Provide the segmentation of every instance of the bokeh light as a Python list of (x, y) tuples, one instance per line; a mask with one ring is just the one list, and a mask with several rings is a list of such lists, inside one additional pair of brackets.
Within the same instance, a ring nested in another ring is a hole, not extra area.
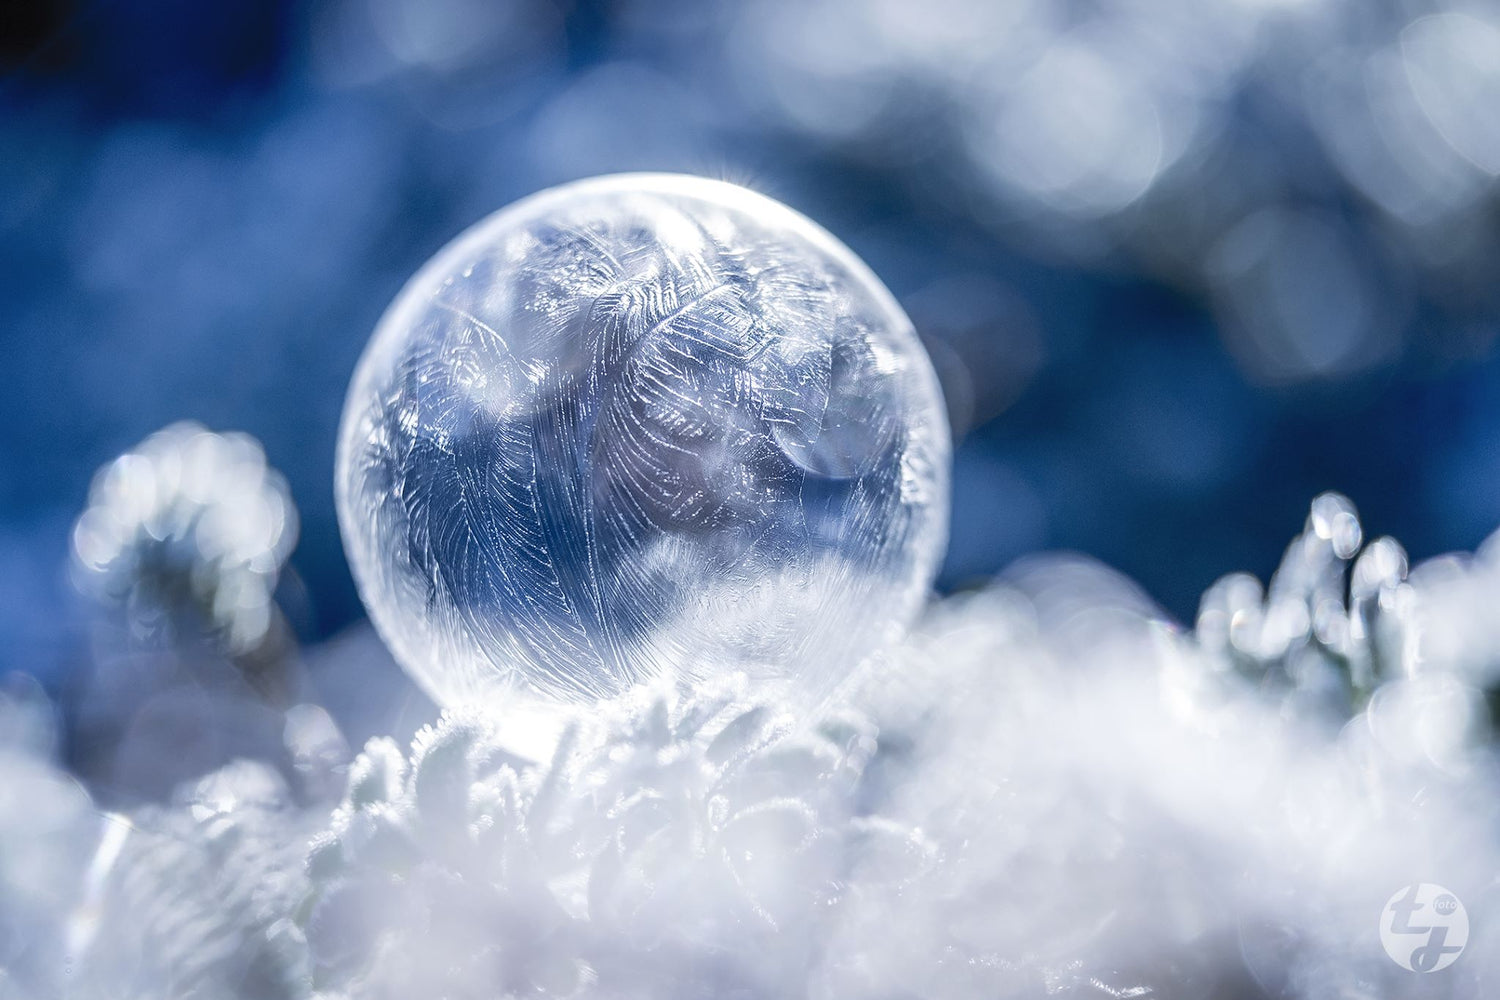
[(1037, 2), (945, 0), (936, 7), (870, 0), (591, 3), (362, 0), (185, 6), (52, 0), (6, 31), (0, 181), (1, 329), (16, 378), (0, 400), (0, 611), (5, 663), (59, 683), (87, 643), (59, 566), (94, 469), (158, 428), (185, 417), (253, 433), (288, 480), (302, 516), (294, 625), (312, 640), (333, 634), (361, 615), (338, 543), (327, 473), (343, 387), (367, 332), (406, 276), (458, 230), (521, 195), (580, 176), (632, 169), (687, 171), (750, 185), (820, 220), (871, 263), (916, 320), (943, 378), (958, 441), (959, 474), (980, 484), (956, 496), (955, 524), (963, 533), (940, 580), (949, 589), (986, 576), (1026, 550), (1073, 547), (1099, 555), (1139, 580), (1179, 618), (1190, 618), (1197, 594), (1228, 566), (1273, 566), (1283, 526), (1314, 493), (1334, 486), (1362, 500), (1369, 522), (1403, 537), (1418, 556), (1475, 545), (1500, 518), (1496, 465), (1500, 228), (1495, 221), (1500, 150), (1500, 18), (1489, 4), (1444, 0), (1365, 5), (1309, 0)]

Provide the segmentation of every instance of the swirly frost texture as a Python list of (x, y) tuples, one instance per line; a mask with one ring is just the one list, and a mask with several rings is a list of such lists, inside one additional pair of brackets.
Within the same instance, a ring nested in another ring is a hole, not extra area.
[(383, 319), (356, 372), (343, 417), (337, 475), (340, 520), (352, 568), (373, 621), (406, 669), (443, 704), (525, 688), (563, 702), (605, 697), (656, 675), (699, 677), (732, 669), (790, 678), (817, 694), (830, 690), (862, 656), (902, 629), (925, 598), (945, 537), (950, 445), (941, 397), (931, 366), (904, 313), (870, 271), (834, 238), (789, 208), (730, 184), (674, 176), (634, 175), (579, 182), (531, 197), (488, 218), (439, 253), (406, 287)]

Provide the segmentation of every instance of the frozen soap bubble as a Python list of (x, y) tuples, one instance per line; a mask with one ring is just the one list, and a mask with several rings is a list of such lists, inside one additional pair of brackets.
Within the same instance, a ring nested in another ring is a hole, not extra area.
[(669, 175), (624, 175), (573, 183), (525, 199), (486, 219), (450, 244), (411, 280), (384, 316), (353, 377), (341, 425), (336, 486), (341, 527), (356, 580), (375, 626), (409, 673), (441, 704), (529, 689), (556, 702), (595, 700), (655, 676), (700, 677), (736, 669), (826, 695), (859, 660), (903, 630), (925, 597), (946, 537), (950, 442), (940, 389), (911, 324), (884, 286), (846, 247), (806, 218), (765, 197), (726, 183)]

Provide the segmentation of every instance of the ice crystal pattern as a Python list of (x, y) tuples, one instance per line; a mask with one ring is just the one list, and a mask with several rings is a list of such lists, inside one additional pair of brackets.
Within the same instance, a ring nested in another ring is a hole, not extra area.
[(341, 429), (336, 491), (346, 548), (370, 616), (407, 670), (442, 703), (523, 686), (561, 701), (591, 701), (655, 676), (698, 677), (708, 664), (770, 677), (798, 672), (809, 690), (825, 693), (860, 655), (892, 640), (924, 598), (946, 534), (948, 430), (936, 378), (907, 318), (877, 279), (838, 241), (790, 209), (733, 185), (682, 177), (633, 175), (582, 182), (532, 197), (494, 215), (448, 246), (413, 279), (384, 317), (353, 379)]

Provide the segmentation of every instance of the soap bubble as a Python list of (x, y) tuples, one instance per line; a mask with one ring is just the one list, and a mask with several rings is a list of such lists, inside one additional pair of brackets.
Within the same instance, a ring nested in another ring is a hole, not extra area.
[(850, 251), (810, 221), (776, 202), (730, 184), (670, 175), (622, 175), (571, 184), (531, 197), (490, 217), (446, 247), (408, 284), (383, 318), (355, 374), (342, 420), (336, 486), (341, 525), (355, 579), (377, 629), (412, 676), (442, 704), (527, 690), (558, 703), (608, 697), (652, 676), (699, 678), (732, 670), (790, 681), (802, 692), (825, 696), (866, 656), (904, 629), (928, 592), (946, 536), (950, 441), (940, 389), (910, 323), (886, 289)]

